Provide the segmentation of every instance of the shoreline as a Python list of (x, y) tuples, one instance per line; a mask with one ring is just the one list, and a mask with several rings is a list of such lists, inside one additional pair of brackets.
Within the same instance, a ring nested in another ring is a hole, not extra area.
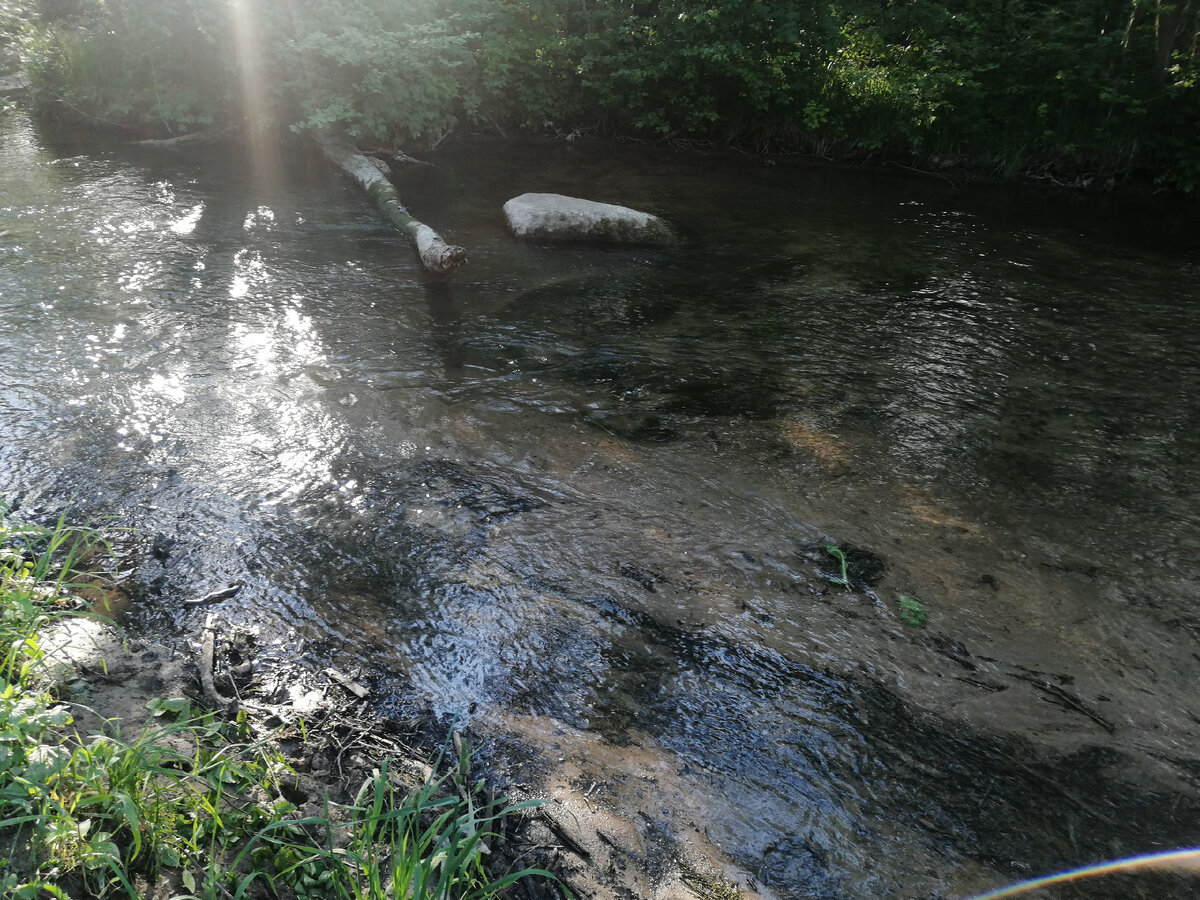
[[(211, 740), (216, 753), (237, 755), (243, 747), (262, 747), (284, 767), (277, 778), (277, 822), (310, 822), (348, 816), (379, 772), (399, 772), (408, 789), (439, 783), (471, 764), (474, 729), (439, 738), (434, 721), (412, 722), (406, 731), (372, 713), (369, 689), (338, 671), (307, 672), (299, 666), (260, 670), (253, 659), (253, 637), (235, 632), (218, 634), (211, 618), (200, 646), (173, 646), (126, 634), (120, 625), (96, 612), (55, 620), (41, 635), (39, 690), (49, 691), (53, 709), (71, 710), (59, 736), (76, 749), (109, 740), (185, 754), (201, 733)], [(546, 785), (547, 767), (532, 759), (517, 764), (526, 783), (514, 798), (496, 796), (496, 787), (473, 771), (469, 777), (486, 796), (488, 809), (515, 808), (520, 814), (495, 818), (496, 830), (486, 833), (486, 870), (497, 881), (517, 869), (533, 870), (503, 894), (523, 900), (633, 896), (653, 900), (775, 900), (771, 893), (753, 889), (753, 880), (732, 865), (690, 852), (674, 841), (650, 849), (642, 845), (638, 829), (601, 805)], [(146, 896), (168, 896), (190, 886), (185, 866), (136, 882)], [(90, 574), (82, 593), (93, 610), (110, 604), (112, 591)], [(70, 897), (93, 896), (88, 890), (69, 877), (62, 882)], [(213, 686), (225, 706), (210, 711)]]

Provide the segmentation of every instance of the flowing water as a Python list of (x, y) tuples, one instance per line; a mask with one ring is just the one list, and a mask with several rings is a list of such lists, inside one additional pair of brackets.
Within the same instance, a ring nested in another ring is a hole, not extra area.
[[(0, 127), (0, 495), (29, 513), (107, 516), (136, 542), (130, 626), (164, 635), (193, 636), (206, 613), (180, 602), (237, 580), (244, 590), (214, 609), (228, 624), (258, 631), (266, 654), (355, 671), (394, 716), (431, 712), (488, 734), (493, 757), (527, 750), (561, 800), (636, 822), (647, 858), (694, 848), (736, 864), (762, 893), (794, 898), (957, 897), (1063, 866), (1200, 842), (1200, 607), (1200, 257), (1189, 221), (1102, 198), (1056, 197), (905, 174), (560, 144), (462, 146), (400, 176), (412, 210), (470, 251), (470, 264), (446, 284), (427, 282), (407, 249), (343, 180), (302, 155), (257, 167), (228, 150), (181, 153), (47, 141), (17, 112)], [(687, 235), (683, 248), (661, 251), (522, 246), (505, 235), (500, 205), (525, 190), (559, 191), (661, 212)], [(1189, 896), (1196, 883), (1165, 875), (1097, 887), (1078, 896)], [(925, 626), (907, 623), (900, 596), (918, 597)], [(842, 568), (826, 544), (846, 553), (853, 591), (836, 584)]]

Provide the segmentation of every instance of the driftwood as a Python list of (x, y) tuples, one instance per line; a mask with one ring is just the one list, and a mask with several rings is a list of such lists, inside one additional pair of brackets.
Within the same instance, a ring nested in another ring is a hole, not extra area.
[(183, 604), (187, 606), (201, 606), (231, 598), (237, 594), (241, 589), (241, 584), (235, 583), (225, 588), (213, 591), (195, 599), (184, 600)]
[(398, 193), (377, 162), (361, 153), (347, 138), (315, 130), (311, 136), (324, 155), (345, 172), (369, 195), (379, 210), (392, 226), (407, 236), (414, 246), (424, 268), (434, 275), (448, 275), (466, 261), (466, 252), (464, 248), (446, 243), (433, 229), (411, 216), (400, 200)]
[(205, 699), (214, 710), (226, 709), (231, 703), (216, 690), (214, 678), (215, 650), (215, 629), (214, 618), (210, 615), (207, 620), (203, 632), (201, 653), (199, 663), (199, 672), (203, 695)]
[(360, 699), (364, 699), (369, 696), (370, 691), (360, 684), (332, 668), (326, 668), (324, 671), (327, 676)]
[(233, 126), (223, 126), (190, 133), (167, 139), (153, 139), (143, 140), (132, 142), (138, 146), (162, 148), (171, 148), (184, 145), (203, 146), (218, 142), (236, 133), (238, 129)]
[(0, 75), (0, 95), (20, 93), (26, 90), (29, 85), (28, 79), (23, 74)]
[[(133, 132), (140, 130), (138, 126), (106, 119), (91, 114), (75, 106), (64, 99), (60, 98), (54, 101), (56, 114), (61, 117), (74, 120), (107, 130)], [(62, 115), (65, 109), (66, 115)]]

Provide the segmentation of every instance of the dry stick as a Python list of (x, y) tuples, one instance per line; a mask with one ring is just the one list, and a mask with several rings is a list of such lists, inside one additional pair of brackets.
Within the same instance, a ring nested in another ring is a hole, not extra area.
[(76, 116), (91, 122), (111, 128), (128, 131), (136, 130), (137, 126), (133, 126), (128, 124), (105, 119), (88, 113), (72, 104), (64, 99), (60, 98), (54, 101), (64, 108), (69, 110)]
[(202, 146), (219, 141), (235, 133), (238, 129), (234, 126), (218, 126), (198, 132), (194, 132), (167, 139), (153, 139), (143, 140), (132, 142), (137, 146), (169, 148), (188, 144)]
[(548, 812), (542, 812), (539, 817), (543, 823), (560, 842), (563, 847), (586, 861), (590, 860), (592, 855), (587, 849), (570, 835), (561, 824), (554, 819)]
[(207, 624), (203, 633), (199, 670), (202, 689), (206, 700), (215, 708), (221, 708), (225, 707), (225, 701), (217, 691), (215, 687), (213, 672), (214, 662), (215, 636), (213, 631)]
[(413, 157), (398, 149), (393, 149), (391, 156), (393, 161), (407, 165), (413, 165), (429, 167), (434, 166), (430, 162)]
[(371, 198), (379, 210), (392, 226), (407, 236), (413, 245), (424, 268), (433, 275), (448, 275), (466, 261), (466, 250), (459, 246), (448, 244), (436, 231), (411, 216), (401, 202), (396, 189), (374, 161), (361, 153), (347, 138), (322, 131), (312, 131), (311, 136), (324, 155), (353, 179)]
[(227, 709), (231, 714), (236, 711), (238, 704), (237, 700), (226, 700), (216, 689), (214, 679), (215, 636), (214, 614), (209, 614), (206, 621), (202, 638), (201, 655), (199, 666), (202, 690), (205, 698), (215, 710)]
[(185, 606), (198, 606), (232, 598), (240, 591), (242, 586), (236, 583), (223, 588), (216, 590), (204, 595), (196, 599), (186, 600), (182, 601)]
[(427, 167), (433, 167), (433, 164), (427, 161), (418, 159), (409, 155), (403, 151), (396, 148), (374, 148), (365, 152), (374, 157), (388, 156), (393, 162), (406, 165), (415, 165)]
[(360, 728), (357, 733), (352, 733), (343, 744), (333, 737), (333, 741), (338, 747), (338, 752), (333, 763), (337, 766), (339, 777), (344, 778), (344, 774), (341, 763), (343, 757), (346, 752), (358, 746), (366, 746), (362, 739), (370, 734), (370, 726)]
[(925, 176), (941, 178), (947, 182), (955, 190), (959, 189), (957, 183), (949, 176), (942, 173), (925, 170), (899, 163), (891, 160), (890, 164)]
[(329, 678), (336, 682), (345, 689), (360, 699), (365, 699), (370, 695), (370, 690), (353, 680), (332, 668), (327, 668), (323, 671)]

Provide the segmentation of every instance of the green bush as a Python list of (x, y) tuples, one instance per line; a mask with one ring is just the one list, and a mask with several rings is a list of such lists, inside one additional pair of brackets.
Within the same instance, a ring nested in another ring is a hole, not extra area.
[(18, 71), (21, 66), (20, 47), (23, 39), (28, 33), (32, 23), (34, 6), (30, 0), (0, 0), (0, 74)]
[(28, 67), (34, 94), (46, 105), (61, 100), (77, 111), (98, 120), (170, 133), (190, 130), (229, 118), (234, 102), (234, 73), (223, 51), (229, 40), (228, 18), (206, 0), (110, 0), (106, 3), (78, 4), (73, 18), (48, 25), (28, 41)]
[[(961, 160), (1003, 175), (1035, 170), (1119, 178), (1140, 171), (1182, 190), (1195, 188), (1200, 152), (1184, 137), (1199, 115), (1200, 5), (1086, 0), (850, 0), (804, 6), (780, 0), (294, 0), (42, 0), (43, 37), (30, 41), (36, 88), (43, 98), (60, 98), (90, 115), (171, 131), (250, 115), (304, 128), (339, 127), (368, 140), (437, 143), (464, 122), (564, 131), (592, 128), (617, 134), (698, 138), (771, 148)], [(0, 8), (0, 32), (28, 34), (28, 6), (13, 0)]]
[(475, 102), (469, 88), (473, 58), (466, 46), (473, 35), (461, 32), (450, 19), (440, 17), (430, 2), (382, 3), (359, 0), (316, 0), (293, 5), (293, 17), (283, 24), (288, 36), (274, 47), (284, 79), (284, 89), (295, 111), (293, 126), (298, 129), (340, 126), (353, 136), (379, 141), (412, 139), (438, 144), (463, 117), (475, 113)]

